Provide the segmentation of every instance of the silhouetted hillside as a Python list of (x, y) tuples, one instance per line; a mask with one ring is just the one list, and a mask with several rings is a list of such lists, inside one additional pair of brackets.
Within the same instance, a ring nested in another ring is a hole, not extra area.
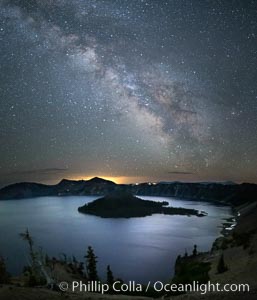
[(239, 205), (243, 203), (254, 201), (257, 197), (257, 185), (246, 183), (241, 184), (221, 183), (185, 183), (181, 182), (159, 183), (155, 184), (149, 183), (143, 183), (136, 185), (132, 184), (128, 185), (119, 185), (107, 180), (96, 177), (86, 181), (82, 180), (77, 181), (64, 179), (55, 185), (46, 185), (34, 183), (19, 183), (10, 185), (1, 189), (0, 192), (0, 200), (19, 199), (31, 197), (48, 196), (68, 196), (72, 195), (76, 196), (97, 195), (106, 195), (121, 188), (135, 195), (139, 195), (173, 197), (182, 199), (195, 200), (200, 201), (200, 200), (233, 205)]

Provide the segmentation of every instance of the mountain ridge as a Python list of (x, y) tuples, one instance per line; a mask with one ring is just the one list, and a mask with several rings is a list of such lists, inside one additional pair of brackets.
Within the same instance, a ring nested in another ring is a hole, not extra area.
[(88, 180), (75, 180), (63, 179), (58, 183), (54, 185), (48, 185), (40, 183), (30, 182), (22, 182), (9, 185), (0, 189), (0, 200), (22, 199), (27, 198), (50, 196), (76, 196), (99, 195), (105, 195), (114, 191), (118, 188), (121, 188), (136, 195), (172, 197), (176, 198), (192, 200), (218, 202), (224, 204), (231, 204), (236, 205), (251, 201), (257, 198), (257, 185), (252, 183), (230, 184), (225, 184), (224, 182), (196, 183), (173, 182), (163, 184), (162, 182), (156, 183), (124, 184), (117, 184), (112, 181), (97, 177), (95, 177)]

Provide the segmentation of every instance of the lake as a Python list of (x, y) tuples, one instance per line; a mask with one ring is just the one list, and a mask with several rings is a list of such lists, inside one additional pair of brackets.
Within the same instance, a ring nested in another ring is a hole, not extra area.
[(93, 247), (98, 258), (98, 268), (100, 277), (105, 279), (106, 265), (110, 265), (115, 277), (121, 278), (126, 281), (133, 280), (142, 284), (149, 280), (153, 281), (160, 280), (165, 282), (171, 278), (174, 272), (174, 263), (179, 254), (183, 255), (186, 248), (189, 254), (193, 251), (193, 245), (197, 244), (199, 251), (206, 251), (210, 249), (214, 240), (220, 235), (221, 226), (224, 219), (232, 216), (231, 208), (227, 206), (218, 206), (205, 202), (188, 201), (164, 197), (153, 197), (139, 196), (143, 199), (158, 201), (167, 201), (173, 206), (178, 207), (193, 208), (206, 211), (209, 216), (200, 218), (195, 216), (174, 216), (156, 214), (149, 217), (124, 219), (105, 219), (90, 215), (85, 215), (78, 212), (77, 208), (87, 202), (94, 200), (100, 196), (92, 196), (78, 197), (73, 196), (69, 197), (44, 197), (31, 199), (0, 201), (0, 218), (1, 222), (0, 233), (0, 253), (6, 260), (8, 271), (14, 274), (19, 274), (28, 260), (28, 245), (19, 237), (19, 233), (23, 232), (28, 228), (37, 246), (42, 247), (44, 252), (51, 256), (59, 257), (62, 252), (70, 256), (75, 255), (77, 259), (82, 261), (89, 244)]

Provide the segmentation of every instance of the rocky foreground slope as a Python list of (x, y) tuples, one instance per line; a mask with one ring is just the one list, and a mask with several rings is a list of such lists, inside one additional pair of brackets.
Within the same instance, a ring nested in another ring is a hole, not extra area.
[[(208, 278), (212, 283), (219, 283), (222, 287), (226, 284), (248, 284), (250, 288), (250, 292), (210, 292), (203, 295), (199, 293), (190, 293), (185, 295), (181, 295), (177, 297), (167, 297), (167, 299), (187, 300), (204, 299), (214, 300), (219, 299), (230, 300), (248, 300), (257, 299), (257, 200), (252, 203), (246, 203), (237, 207), (238, 216), (237, 221), (237, 225), (234, 230), (224, 236), (219, 238), (214, 242), (212, 250), (209, 252), (186, 258), (188, 264), (204, 264), (209, 265)], [(226, 272), (218, 273), (217, 268), (222, 254), (223, 254), (225, 264), (227, 268)], [(182, 269), (179, 262), (178, 262), (176, 267), (178, 271)]]

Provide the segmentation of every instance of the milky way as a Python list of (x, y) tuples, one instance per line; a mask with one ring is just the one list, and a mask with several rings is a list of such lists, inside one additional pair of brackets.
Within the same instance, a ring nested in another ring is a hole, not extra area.
[(29, 180), (44, 182), (56, 182), (64, 177), (78, 179), (97, 175), (115, 179), (119, 182), (174, 180), (192, 181), (225, 180), (257, 182), (257, 60), (257, 1), (251, 1), (155, 1), (141, 0), (127, 1), (67, 0), (23, 1), (0, 1), (0, 36), (1, 70), (0, 91), (1, 111), (0, 185), (18, 181)]

